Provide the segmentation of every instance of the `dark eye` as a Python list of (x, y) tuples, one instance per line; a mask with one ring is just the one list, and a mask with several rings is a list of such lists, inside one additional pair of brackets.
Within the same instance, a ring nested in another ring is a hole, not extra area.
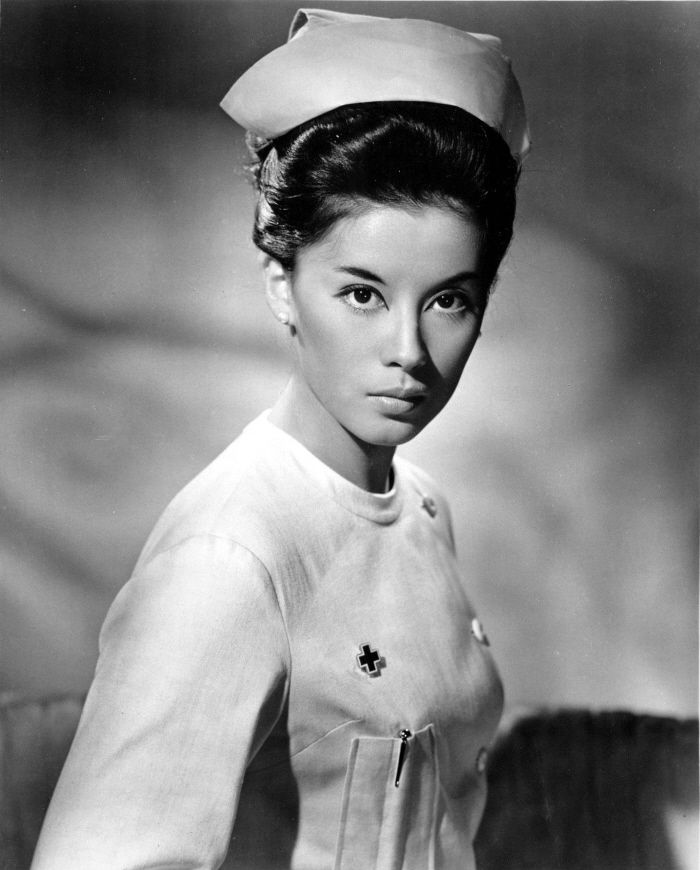
[(446, 292), (435, 297), (430, 306), (437, 311), (450, 314), (464, 313), (474, 309), (467, 296), (462, 293)]
[[(463, 300), (458, 299), (455, 294), (447, 293), (446, 294), (442, 294), (436, 298), (435, 303), (439, 308), (446, 310), (453, 309), (458, 302), (463, 304)], [(460, 307), (459, 303), (456, 307)]]
[(362, 305), (368, 304), (372, 298), (372, 291), (366, 287), (360, 287), (352, 289), (352, 295), (355, 302)]
[(441, 314), (445, 314), (459, 316), (466, 316), (472, 314), (476, 316), (481, 316), (482, 310), (473, 293), (459, 290), (457, 291), (446, 291), (433, 298), (428, 308)]
[(358, 285), (346, 289), (341, 295), (342, 301), (356, 311), (363, 312), (373, 311), (379, 309), (383, 306), (383, 301), (379, 293), (372, 287), (365, 285)]

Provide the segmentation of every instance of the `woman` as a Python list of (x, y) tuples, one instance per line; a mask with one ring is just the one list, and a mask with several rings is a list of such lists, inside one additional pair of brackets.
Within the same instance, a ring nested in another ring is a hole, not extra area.
[(487, 749), (501, 713), (502, 693), (485, 636), (457, 567), (447, 506), (429, 477), (393, 453), (432, 420), (448, 401), (476, 342), (493, 280), (511, 237), (519, 165), (529, 143), (519, 89), (496, 40), (421, 21), (400, 21), (316, 11), (297, 13), (289, 43), (261, 60), (236, 83), (222, 105), (252, 133), (259, 198), (254, 231), (269, 305), (290, 336), (296, 361), (289, 384), (271, 411), (250, 424), (233, 444), (174, 499), (153, 531), (130, 580), (116, 599), (103, 628), (98, 666), (78, 732), (45, 822), (33, 868), (247, 868), (460, 868), (473, 866), (472, 843), (484, 804)]

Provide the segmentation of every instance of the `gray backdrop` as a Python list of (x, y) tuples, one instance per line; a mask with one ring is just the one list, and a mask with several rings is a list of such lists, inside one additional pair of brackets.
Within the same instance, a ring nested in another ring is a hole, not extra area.
[[(503, 673), (509, 702), (580, 704), (695, 714), (697, 701), (697, 552), (695, 364), (698, 245), (698, 105), (700, 9), (696, 3), (361, 3), (319, 3), (333, 9), (433, 18), (465, 29), (499, 35), (514, 62), (530, 112), (534, 147), (523, 174), (515, 242), (504, 265), (480, 343), (449, 409), (403, 452), (433, 473), (452, 500), (462, 565)], [(289, 356), (280, 330), (263, 304), (249, 232), (253, 198), (245, 178), (242, 133), (216, 106), (245, 65), (284, 40), (295, 2), (40, 2), (5, 0), (2, 11), (2, 251), (0, 419), (0, 688), (43, 692), (86, 688), (94, 666), (98, 630), (111, 599), (126, 579), (146, 534), (169, 498), (276, 396), (285, 380)]]

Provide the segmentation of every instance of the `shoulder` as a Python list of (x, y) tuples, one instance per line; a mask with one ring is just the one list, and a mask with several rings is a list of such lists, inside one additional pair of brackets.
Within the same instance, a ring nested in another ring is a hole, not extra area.
[(451, 548), (454, 549), (454, 541), (451, 512), (448, 500), (443, 493), (441, 488), (431, 475), (418, 466), (403, 457), (397, 456), (394, 461), (394, 467), (404, 489), (415, 494), (417, 503), (421, 509), (426, 511), (436, 518), (442, 527)]
[(449, 513), (449, 504), (440, 486), (430, 474), (405, 458), (397, 456), (394, 461), (395, 468), (402, 481), (402, 486), (412, 489), (421, 496), (433, 500), (437, 506), (443, 508), (445, 512)]
[(281, 660), (287, 656), (286, 630), (276, 593), (266, 568), (256, 556), (237, 542), (210, 534), (191, 536), (142, 560), (111, 606), (101, 632), (100, 649), (126, 643), (138, 646), (144, 655), (150, 651), (154, 660), (161, 660), (165, 652), (172, 661), (192, 658), (194, 650), (198, 659), (230, 646), (233, 641), (252, 630), (280, 638), (276, 649)]
[(115, 604), (119, 610), (120, 599), (145, 608), (151, 608), (164, 619), (173, 618), (195, 619), (199, 613), (223, 614), (246, 603), (254, 604), (265, 598), (274, 597), (268, 570), (256, 555), (234, 540), (210, 534), (196, 534), (182, 539), (168, 547), (156, 549), (148, 558), (142, 558), (130, 578), (117, 597)]
[(234, 441), (174, 497), (161, 516), (146, 543), (137, 566), (188, 540), (228, 540), (258, 556), (266, 564), (279, 545), (279, 538), (275, 532), (283, 523), (280, 518), (293, 516), (304, 499), (304, 482), (299, 480), (274, 441), (262, 419), (258, 417)]

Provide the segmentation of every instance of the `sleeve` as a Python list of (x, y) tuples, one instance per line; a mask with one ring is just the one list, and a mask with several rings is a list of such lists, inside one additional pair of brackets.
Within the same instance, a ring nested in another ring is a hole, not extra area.
[(208, 870), (219, 867), (225, 858), (245, 769), (279, 717), (286, 696), (290, 654), (286, 632), (270, 577), (256, 557), (234, 541), (198, 535), (155, 557), (121, 590), (109, 612), (100, 636), (100, 655), (94, 679), (73, 744), (50, 805), (31, 870), (157, 870)]

